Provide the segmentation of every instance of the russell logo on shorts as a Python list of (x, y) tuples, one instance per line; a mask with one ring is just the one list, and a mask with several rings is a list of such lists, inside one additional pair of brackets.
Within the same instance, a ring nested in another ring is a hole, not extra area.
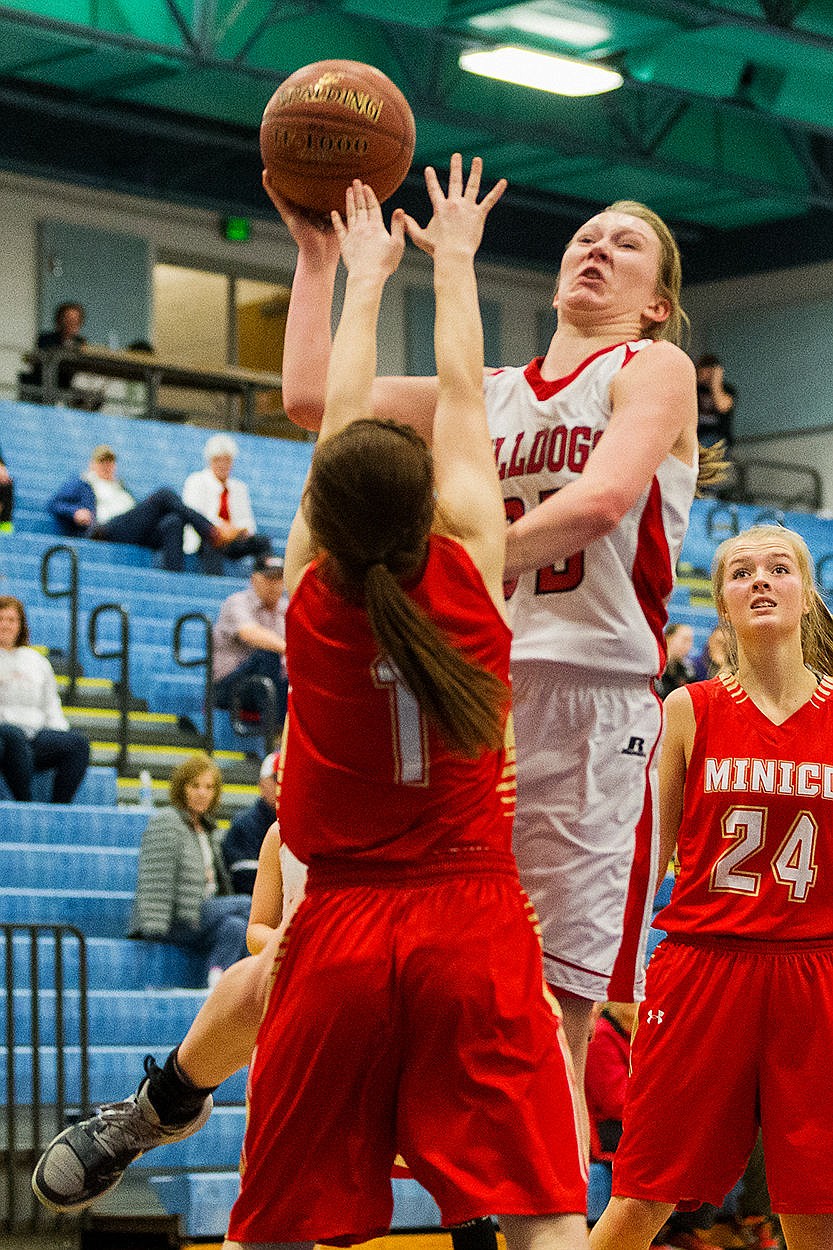
[(630, 736), (627, 746), (622, 749), (621, 753), (627, 755), (645, 758), (645, 751), (644, 747), (645, 741), (644, 737), (636, 736)]

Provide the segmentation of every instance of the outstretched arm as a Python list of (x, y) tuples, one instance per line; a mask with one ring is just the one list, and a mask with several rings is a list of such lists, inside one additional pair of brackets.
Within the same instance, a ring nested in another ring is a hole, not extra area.
[(355, 179), (346, 196), (346, 222), (336, 213), (332, 214), (334, 227), (348, 272), (342, 313), (333, 343), (327, 376), (324, 412), (320, 433), (322, 439), (329, 437), (357, 419), (373, 416), (371, 393), (376, 374), (377, 352), (377, 323), (382, 294), (387, 279), (396, 269), (403, 254), (405, 217), (401, 209), (394, 211), (389, 235), (385, 227), (378, 200), (370, 187)]
[(461, 154), (455, 152), (451, 161), (448, 195), (444, 196), (433, 168), (426, 169), (426, 182), (433, 209), (432, 219), (423, 231), (410, 217), (407, 221), (408, 233), (415, 243), (434, 258), (435, 320), (435, 353), (438, 371), (438, 391), (433, 433), (433, 453), (438, 516), (441, 527), (463, 543), (480, 571), (498, 607), (503, 610), (502, 580), (505, 533), (505, 518), (492, 445), (487, 426), (483, 389), (483, 336), (473, 260), (482, 238), (486, 217), (507, 186), (503, 179), (478, 203), (482, 161), (475, 157), (464, 189)]
[[(377, 361), (377, 323), (382, 294), (387, 278), (396, 270), (404, 249), (404, 213), (397, 209), (393, 216), (390, 235), (386, 229), (379, 204), (371, 188), (356, 180), (346, 193), (346, 221), (336, 213), (332, 214), (334, 228), (348, 273), (342, 313), (330, 355), (320, 439), (327, 439), (358, 419), (374, 415), (371, 396)], [(291, 595), (313, 553), (306, 523), (300, 508), (291, 526), (286, 549), (286, 583)]]
[[(318, 431), (323, 416), (326, 380), (332, 343), (331, 325), (334, 287), (339, 255), (338, 239), (333, 229), (313, 220), (283, 199), (273, 187), (265, 170), (262, 183), (299, 249), (287, 318), (282, 367), (282, 398), (287, 415), (295, 424), (313, 431)], [(435, 378), (382, 377), (373, 383), (373, 412), (378, 417), (395, 419), (411, 425), (430, 442), (437, 387)]]
[(302, 428), (317, 431), (323, 414), (324, 391), (332, 340), (331, 325), (334, 287), (339, 258), (338, 241), (330, 223), (317, 222), (284, 199), (270, 183), (268, 172), (263, 170), (264, 189), (281, 216), (298, 248), (298, 254), (287, 317), (282, 366), (282, 401), (288, 417)]

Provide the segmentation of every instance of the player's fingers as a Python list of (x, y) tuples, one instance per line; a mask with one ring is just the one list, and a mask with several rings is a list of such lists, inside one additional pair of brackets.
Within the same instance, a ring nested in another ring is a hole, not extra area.
[(262, 172), (262, 184), (266, 193), (274, 205), (285, 219), (289, 218), (292, 214), (291, 208), (287, 201), (282, 197), (272, 184), (269, 173), (265, 168)]
[(330, 214), (331, 223), (340, 244), (345, 237), (347, 232), (344, 222), (340, 215), (336, 210), (332, 210)]
[(375, 216), (381, 217), (381, 208), (379, 202), (373, 189), (369, 184), (363, 184), (363, 194), (366, 209)]
[(506, 179), (502, 177), (495, 185), (484, 197), (481, 203), (481, 209), (482, 207), (487, 213), (502, 196), (507, 188), (508, 184)]
[(472, 160), (472, 162), (465, 190), (465, 194), (467, 198), (476, 199), (479, 192), (482, 173), (482, 158), (475, 156)]
[(449, 186), (448, 193), (450, 198), (453, 196), (458, 197), (462, 195), (463, 189), (462, 158), (460, 152), (456, 152), (451, 155), (449, 178)]
[(437, 202), (443, 199), (442, 192), (436, 172), (432, 165), (425, 168), (425, 177), (426, 185), (432, 205), (436, 206)]
[(404, 224), (406, 233), (413, 243), (421, 250), (430, 253), (432, 249), (426, 231), (410, 216), (404, 213)]
[(392, 214), (390, 232), (392, 240), (398, 245), (404, 246), (405, 232), (406, 227), (405, 214), (403, 209), (397, 207)]
[(366, 194), (366, 189), (360, 179), (354, 179), (352, 186), (353, 195), (356, 209), (359, 214), (365, 213), (367, 209)]
[(349, 228), (356, 220), (357, 209), (354, 186), (352, 184), (347, 187), (345, 196), (346, 206), (346, 223)]

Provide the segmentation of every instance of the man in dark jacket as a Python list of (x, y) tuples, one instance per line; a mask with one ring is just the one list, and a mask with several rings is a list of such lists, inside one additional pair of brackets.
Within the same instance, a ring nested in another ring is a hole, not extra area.
[(163, 568), (181, 572), (184, 567), (183, 540), (184, 527), (189, 523), (207, 543), (223, 546), (224, 536), (208, 519), (185, 505), (173, 489), (162, 488), (138, 503), (116, 476), (116, 454), (110, 446), (100, 445), (93, 450), (87, 471), (83, 475), (67, 480), (49, 501), (48, 508), (64, 533), (161, 550)]
[(235, 892), (252, 894), (260, 849), (267, 831), (276, 818), (276, 783), (275, 772), (279, 753), (272, 753), (263, 759), (259, 782), (260, 796), (251, 807), (242, 812), (233, 820), (223, 843), (223, 854)]

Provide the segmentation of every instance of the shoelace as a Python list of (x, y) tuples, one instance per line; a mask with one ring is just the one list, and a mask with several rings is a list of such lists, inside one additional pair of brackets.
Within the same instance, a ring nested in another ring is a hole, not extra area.
[[(147, 1144), (156, 1140), (153, 1127), (145, 1121), (137, 1105), (135, 1097), (118, 1103), (104, 1104), (98, 1110), (98, 1115), (86, 1127), (91, 1136), (109, 1153), (115, 1157), (120, 1150), (143, 1150)], [(133, 1112), (128, 1122), (124, 1117), (130, 1108)]]

